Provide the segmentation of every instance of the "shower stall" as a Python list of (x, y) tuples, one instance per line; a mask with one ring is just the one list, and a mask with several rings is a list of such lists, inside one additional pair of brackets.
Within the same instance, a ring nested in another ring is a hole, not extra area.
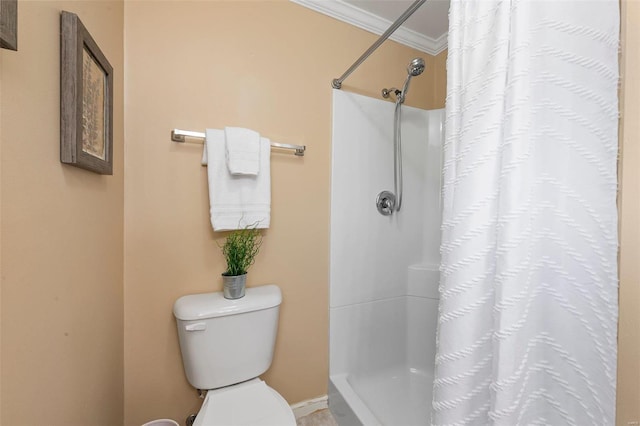
[(444, 136), (444, 110), (427, 111), (403, 105), (412, 78), (417, 78), (425, 69), (424, 59), (414, 58), (407, 67), (407, 76), (402, 88), (382, 89), (382, 97), (396, 101), (391, 102), (339, 91), (342, 82), (427, 0), (416, 0), (342, 76), (333, 80), (333, 114), (330, 249), (330, 355), (329, 408), (340, 425), (425, 425), (429, 424), (435, 363), (438, 298), (441, 209), (440, 205), (442, 158), (441, 153)]
[(429, 111), (403, 106), (401, 123), (403, 196), (402, 210), (388, 215), (381, 214), (376, 207), (376, 198), (383, 190), (391, 190), (394, 185), (394, 129), (391, 125), (396, 105), (391, 102), (333, 90), (333, 133), (330, 248), (330, 360), (329, 405), (333, 415), (341, 425), (428, 425), (434, 365), (436, 321), (438, 305), (441, 154), (444, 110)]
[[(410, 79), (420, 73), (410, 65), (404, 89), (387, 89), (383, 93), (395, 95), (396, 104), (337, 91), (333, 92), (333, 130), (330, 245), (330, 354), (329, 407), (340, 426), (365, 425), (415, 426), (432, 424), (615, 424), (616, 414), (618, 287), (618, 256), (617, 175), (619, 99), (619, 2), (612, 0), (576, 7), (565, 2), (500, 2), (451, 1), (447, 65), (447, 143), (443, 145), (443, 112), (401, 107)], [(388, 36), (388, 30), (341, 78), (334, 80), (334, 88)], [(440, 332), (436, 370), (436, 322)], [(394, 112), (401, 126), (391, 126)], [(442, 185), (443, 215), (439, 206)]]

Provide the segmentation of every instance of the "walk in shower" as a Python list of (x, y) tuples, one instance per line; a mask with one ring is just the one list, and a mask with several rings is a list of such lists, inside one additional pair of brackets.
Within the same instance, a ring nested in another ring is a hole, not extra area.
[[(575, 5), (565, 2), (495, 2), (451, 1), (447, 58), (447, 132), (444, 145), (442, 112), (403, 108), (402, 139), (401, 178), (390, 191), (394, 178), (390, 160), (395, 153), (391, 122), (393, 103), (334, 91), (333, 132), (330, 280), (330, 360), (329, 407), (340, 425), (383, 425), (402, 426), (468, 424), (614, 424), (616, 419), (618, 286), (618, 169), (620, 4), (612, 0)], [(395, 194), (373, 207), (375, 194), (400, 192), (404, 181), (401, 212), (392, 207)], [(435, 372), (436, 321), (440, 325)], [(371, 53), (370, 48), (346, 74)]]
[(438, 304), (441, 150), (443, 135), (444, 110), (429, 111), (403, 106), (401, 127), (404, 194), (402, 211), (384, 216), (376, 209), (376, 197), (383, 190), (391, 190), (394, 183), (394, 129), (392, 125), (395, 105), (391, 102), (333, 90), (333, 131), (330, 254), (330, 364), (329, 407), (341, 425), (425, 425), (429, 423), (435, 351), (435, 335)]
[(412, 78), (417, 78), (425, 69), (424, 59), (414, 58), (407, 67), (407, 76), (402, 88), (382, 89), (382, 97), (396, 101), (391, 102), (339, 91), (342, 82), (427, 0), (416, 0), (342, 76), (333, 80), (333, 111), (330, 249), (330, 355), (329, 408), (340, 425), (425, 425), (429, 424), (435, 364), (438, 297), (441, 208), (440, 204), (444, 110), (427, 111), (403, 105)]

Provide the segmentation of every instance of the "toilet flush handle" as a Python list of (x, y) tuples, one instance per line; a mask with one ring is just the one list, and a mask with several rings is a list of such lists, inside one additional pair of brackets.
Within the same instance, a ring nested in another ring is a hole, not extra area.
[(202, 322), (198, 322), (200, 323), (195, 323), (186, 325), (185, 328), (186, 331), (201, 331), (206, 330), (206, 323)]

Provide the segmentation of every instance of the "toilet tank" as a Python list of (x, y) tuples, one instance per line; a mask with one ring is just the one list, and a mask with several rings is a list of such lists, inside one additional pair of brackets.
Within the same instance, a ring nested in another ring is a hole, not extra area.
[(275, 285), (266, 285), (258, 287), (248, 288), (243, 298), (232, 300), (225, 299), (222, 292), (198, 294), (183, 296), (175, 302), (173, 311), (177, 321), (179, 339), (185, 373), (190, 384), (197, 389), (213, 389), (234, 384), (257, 377), (266, 371), (271, 365), (277, 331), (279, 309), (282, 299), (280, 288)]

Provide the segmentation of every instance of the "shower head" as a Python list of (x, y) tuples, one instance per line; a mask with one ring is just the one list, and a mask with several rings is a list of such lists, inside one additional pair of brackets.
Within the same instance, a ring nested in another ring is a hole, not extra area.
[(415, 58), (408, 64), (407, 69), (408, 75), (400, 95), (398, 97), (398, 102), (403, 103), (408, 92), (409, 86), (410, 81), (412, 77), (420, 75), (425, 69), (425, 63), (424, 59), (420, 58)]
[(395, 88), (386, 89), (386, 88), (382, 90), (382, 97), (387, 98), (393, 93), (396, 97), (396, 102), (403, 103), (406, 95), (408, 91), (409, 85), (411, 78), (419, 75), (423, 73), (425, 69), (425, 63), (424, 59), (418, 57), (413, 59), (407, 66), (407, 72), (408, 74), (406, 79), (402, 90), (399, 90)]
[(424, 59), (420, 58), (414, 58), (409, 64), (407, 67), (407, 71), (410, 76), (417, 76), (421, 74), (425, 69), (425, 63)]

